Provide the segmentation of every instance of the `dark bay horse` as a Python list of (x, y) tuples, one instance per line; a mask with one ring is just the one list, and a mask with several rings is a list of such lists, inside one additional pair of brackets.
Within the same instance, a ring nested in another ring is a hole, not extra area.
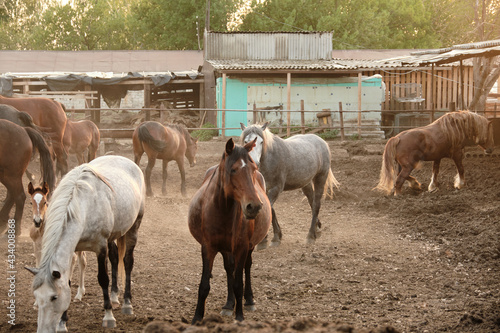
[(162, 194), (166, 195), (167, 166), (169, 161), (175, 160), (178, 166), (181, 176), (181, 192), (184, 197), (186, 193), (184, 161), (184, 156), (186, 156), (192, 168), (196, 164), (197, 140), (190, 135), (186, 128), (175, 124), (162, 125), (161, 123), (153, 121), (147, 121), (140, 124), (135, 130), (133, 134), (133, 138), (134, 160), (138, 166), (140, 163), (140, 159), (145, 151), (149, 159), (145, 172), (145, 177), (147, 189), (147, 195), (152, 197), (153, 193), (151, 186), (151, 172), (155, 164), (156, 159), (162, 159), (163, 163), (162, 167), (163, 171)]
[(7, 120), (0, 119), (0, 182), (7, 188), (7, 194), (4, 205), (0, 211), (0, 233), (4, 231), (8, 220), (10, 211), (14, 204), (16, 205), (15, 213), (14, 217), (15, 221), (15, 231), (18, 236), (21, 232), (21, 223), (23, 210), (26, 197), (22, 181), (22, 177), (25, 172), (33, 153), (34, 149), (38, 150), (40, 156), (42, 180), (54, 187), (55, 182), (55, 173), (50, 151), (42, 135), (37, 131), (28, 127), (22, 127)]
[[(228, 295), (223, 314), (231, 314), (234, 309), (237, 321), (244, 320), (242, 299), (244, 290), (245, 304), (250, 310), (254, 310), (254, 304), (250, 273), (252, 262), (252, 253), (255, 247), (266, 235), (271, 223), (271, 205), (265, 193), (265, 182), (249, 153), (255, 145), (255, 141), (247, 143), (244, 147), (238, 146), (230, 139), (226, 144), (220, 163), (207, 171), (202, 185), (192, 199), (189, 207), (188, 222), (190, 231), (193, 236), (201, 245), (203, 267), (196, 309), (192, 324), (202, 320), (205, 310), (205, 302), (210, 289), (210, 280), (214, 259), (218, 251), (222, 254), (227, 277)], [(243, 289), (243, 271), (245, 275), (245, 285)]]
[[(71, 259), (75, 251), (91, 251), (96, 253), (98, 265), (98, 280), (103, 292), (105, 315), (101, 326), (112, 328), (117, 324), (112, 311), (112, 303), (118, 303), (117, 276), (125, 272), (125, 286), (122, 313), (132, 314), (131, 293), (131, 274), (134, 262), (134, 251), (145, 206), (145, 187), (143, 173), (137, 165), (127, 158), (120, 156), (102, 156), (86, 164), (76, 167), (64, 176), (53, 193), (46, 215), (40, 267), (28, 269), (34, 274), (33, 289), (38, 307), (38, 332), (54, 332), (61, 319), (67, 320), (66, 312), (70, 304), (71, 292), (69, 283), (71, 268)], [(107, 263), (108, 256), (112, 269), (112, 277), (111, 298), (109, 294), (109, 281)], [(90, 331), (99, 331), (97, 327)]]
[[(5, 104), (0, 104), (0, 119), (8, 120), (20, 126), (25, 127), (29, 127), (34, 129), (40, 132), (46, 141), (49, 146), (49, 149), (52, 150), (52, 146), (51, 144), (50, 137), (40, 130), (42, 129), (35, 124), (34, 124), (33, 120), (30, 114), (18, 110), (12, 106)], [(26, 175), (30, 181), (34, 180), (33, 174), (26, 169)]]
[[(79, 165), (92, 160), (96, 158), (98, 147), (99, 149), (100, 136), (100, 132), (96, 124), (89, 120), (72, 121), (68, 120), (66, 124), (63, 141), (65, 149), (71, 154), (75, 154)], [(87, 160), (85, 162), (84, 153), (87, 148), (88, 149)]]
[(0, 104), (7, 104), (16, 108), (17, 110), (26, 112), (31, 115), (33, 122), (51, 137), (53, 148), (57, 158), (58, 169), (63, 170), (63, 173), (66, 173), (68, 168), (67, 163), (67, 155), (63, 146), (63, 139), (67, 118), (62, 104), (49, 98), (9, 98), (0, 95)]
[(492, 123), (481, 115), (467, 111), (448, 112), (429, 125), (404, 131), (387, 141), (384, 151), (379, 184), (374, 188), (388, 194), (400, 195), (405, 181), (409, 181), (411, 188), (421, 189), (421, 184), (410, 174), (420, 161), (433, 161), (433, 173), (428, 189), (431, 193), (437, 189), (438, 183), (437, 178), (439, 171), (440, 162), (442, 158), (452, 158), (457, 169), (454, 185), (458, 190), (465, 185), (464, 170), (462, 161), (464, 156), (464, 148), (470, 141), (483, 148), (487, 154), (492, 153), (494, 146), (494, 141)]
[[(307, 238), (308, 243), (315, 242), (321, 224), (318, 217), (322, 198), (325, 192), (333, 193), (333, 186), (340, 186), (331, 170), (331, 154), (328, 144), (318, 136), (313, 134), (296, 135), (284, 140), (270, 132), (266, 124), (262, 125), (256, 124), (246, 127), (241, 123), (242, 133), (239, 142), (243, 144), (257, 139), (256, 146), (250, 154), (253, 160), (257, 163), (259, 170), (265, 178), (267, 189), (267, 194), (272, 206), (282, 191), (301, 189), (307, 198), (312, 212), (312, 219)], [(273, 236), (272, 245), (280, 245), (282, 233), (273, 208), (272, 213)], [(263, 248), (267, 246), (267, 240), (258, 247)]]
[[(42, 186), (35, 187), (31, 182), (28, 185), (28, 192), (31, 197), (32, 210), (33, 216), (33, 224), (30, 230), (30, 236), (33, 242), (34, 253), (35, 257), (36, 267), (39, 267), (41, 258), (42, 244), (42, 238), (45, 227), (45, 216), (48, 205), (48, 195), (50, 191), (48, 184), (45, 181)], [(78, 291), (74, 299), (81, 301), (83, 296), (85, 294), (84, 277), (84, 273), (87, 261), (85, 252), (79, 251), (73, 255), (72, 266), (70, 276), (71, 277), (77, 260), (80, 268)]]

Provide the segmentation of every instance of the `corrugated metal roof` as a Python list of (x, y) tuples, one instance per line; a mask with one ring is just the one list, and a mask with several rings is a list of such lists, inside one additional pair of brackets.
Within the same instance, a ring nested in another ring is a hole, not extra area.
[(309, 32), (291, 33), (283, 32), (261, 33), (227, 33), (205, 32), (205, 46), (206, 44), (205, 57), (208, 60), (279, 60), (327, 60), (331, 59), (332, 41), (332, 32)]
[(0, 74), (10, 72), (20, 73), (51, 72), (65, 72), (69, 73), (80, 72), (108, 72), (117, 73), (140, 72), (176, 72), (193, 70), (197, 70), (199, 66), (203, 65), (203, 51), (162, 51), (156, 50), (154, 51), (0, 51)]

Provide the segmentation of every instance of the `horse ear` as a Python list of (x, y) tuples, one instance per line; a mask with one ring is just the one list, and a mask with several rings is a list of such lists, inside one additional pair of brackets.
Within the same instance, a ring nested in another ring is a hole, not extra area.
[(39, 270), (38, 268), (37, 268), (23, 267), (34, 275), (38, 274)]
[(48, 195), (46, 194), (49, 193), (49, 187), (47, 183), (48, 182), (44, 182), (42, 186), (42, 193), (43, 191), (44, 195)]
[(230, 155), (232, 152), (234, 148), (234, 143), (231, 137), (228, 141), (227, 141), (225, 150), (227, 155)]
[(256, 145), (257, 137), (252, 141), (248, 142), (244, 147), (248, 152), (252, 151), (252, 150)]
[(266, 122), (261, 128), (263, 131), (266, 130), (266, 129), (269, 124), (269, 122)]
[(52, 271), (52, 276), (54, 279), (58, 279), (61, 278), (61, 273), (58, 271)]
[(242, 123), (240, 122), (241, 129), (244, 130), (246, 129), (246, 126)]
[(29, 182), (28, 187), (28, 192), (31, 196), (34, 192), (34, 188), (32, 182)]

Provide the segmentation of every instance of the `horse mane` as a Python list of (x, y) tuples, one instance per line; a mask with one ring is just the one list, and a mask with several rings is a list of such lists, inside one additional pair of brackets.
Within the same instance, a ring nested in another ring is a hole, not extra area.
[(246, 134), (245, 137), (249, 133), (254, 133), (261, 137), (263, 140), (263, 149), (262, 154), (264, 155), (268, 149), (272, 149), (273, 144), (274, 142), (275, 136), (266, 126), (266, 130), (262, 130), (262, 128), (263, 124), (252, 124), (247, 127), (242, 133), (241, 138), (243, 141), (243, 135)]
[[(46, 214), (45, 230), (43, 236), (43, 243), (40, 267), (40, 272), (45, 272), (42, 274), (37, 274), (33, 282), (33, 290), (37, 289), (45, 281), (45, 277), (50, 275), (51, 265), (50, 264), (69, 221), (75, 221), (75, 223), (80, 223), (81, 217), (78, 201), (72, 200), (78, 197), (84, 188), (93, 188), (86, 178), (81, 177), (86, 173), (90, 172), (109, 186), (110, 185), (107, 180), (88, 164), (84, 164), (75, 168), (65, 175), (64, 179), (55, 190)], [(53, 283), (51, 278), (48, 283)], [(46, 222), (51, 220), (51, 224)]]
[(453, 148), (454, 147), (458, 147), (462, 145), (466, 139), (471, 139), (478, 142), (486, 142), (488, 138), (488, 120), (480, 115), (466, 110), (450, 112), (439, 118), (433, 123), (439, 126), (442, 131), (446, 134)]

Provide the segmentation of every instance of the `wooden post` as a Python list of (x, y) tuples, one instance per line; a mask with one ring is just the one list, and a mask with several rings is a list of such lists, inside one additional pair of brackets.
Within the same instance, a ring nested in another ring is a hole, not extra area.
[(432, 63), (431, 72), (431, 118), (430, 123), (434, 122), (435, 118), (434, 113), (435, 109), (434, 98), (434, 73), (435, 75), (434, 67), (434, 63)]
[(362, 87), (362, 72), (358, 73), (358, 116), (358, 128), (357, 130), (359, 138), (361, 138), (361, 113), (362, 107), (361, 103), (362, 99), (362, 91), (361, 93)]
[(253, 124), (257, 124), (258, 121), (257, 116), (257, 110), (255, 102), (253, 104)]
[(305, 134), (305, 119), (304, 104), (304, 100), (302, 100), (300, 101), (301, 117), (301, 134)]
[(342, 102), (339, 102), (339, 118), (340, 122), (341, 140), (344, 141), (345, 139), (344, 124), (343, 117)]
[(456, 106), (455, 102), (450, 102), (449, 105), (449, 111), (451, 112), (456, 111)]
[(163, 124), (164, 124), (165, 118), (165, 111), (166, 109), (163, 103), (161, 103), (159, 108), (160, 118), (160, 123)]
[(146, 108), (145, 113), (145, 121), (149, 121), (150, 119), (150, 112), (149, 108), (151, 107), (151, 87), (150, 85), (145, 83), (144, 86), (144, 108)]
[(287, 73), (287, 137), (290, 137), (290, 133), (291, 131), (290, 127), (291, 123), (291, 78), (291, 73)]
[(464, 110), (464, 75), (463, 66), (463, 62), (464, 61), (460, 60), (460, 88), (461, 100), (460, 109), (463, 110)]
[(222, 113), (221, 117), (222, 129), (221, 133), (222, 139), (225, 139), (225, 119), (226, 113), (225, 115), (226, 101), (226, 78), (227, 74), (225, 73), (223, 73), (222, 80)]

